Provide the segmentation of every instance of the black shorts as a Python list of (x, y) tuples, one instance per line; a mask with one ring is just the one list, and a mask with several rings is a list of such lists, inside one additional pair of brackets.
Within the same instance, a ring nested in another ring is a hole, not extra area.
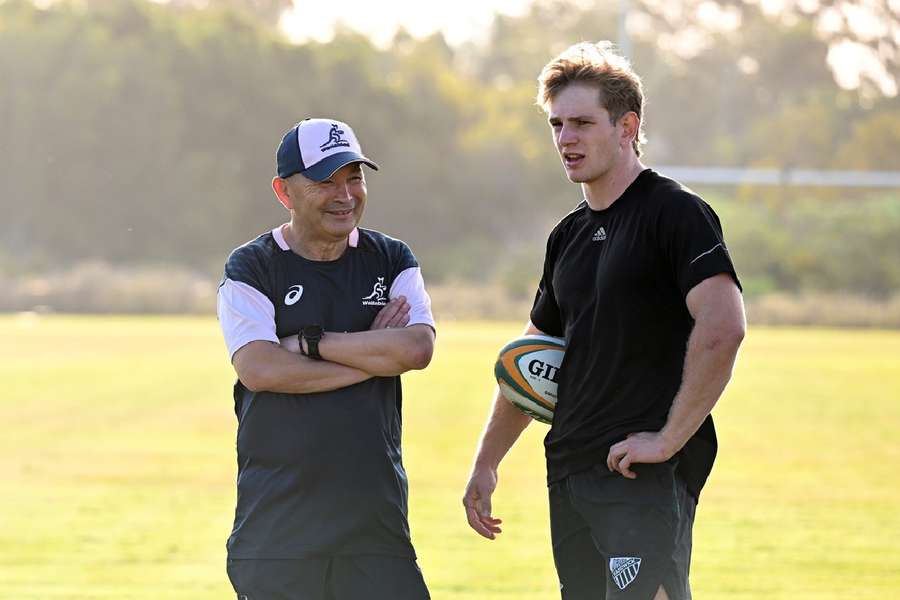
[(638, 478), (632, 480), (608, 471), (605, 463), (572, 475), (550, 486), (550, 510), (553, 551), (563, 600), (652, 600), (661, 584), (671, 600), (690, 600), (691, 594), (688, 580), (692, 540), (691, 536), (696, 504), (683, 482), (676, 476), (674, 462), (656, 464), (641, 464), (631, 466)]
[(429, 600), (430, 596), (419, 567), (414, 559), (374, 555), (275, 560), (227, 559), (227, 573), (239, 600), (356, 600), (360, 599), (383, 600)]

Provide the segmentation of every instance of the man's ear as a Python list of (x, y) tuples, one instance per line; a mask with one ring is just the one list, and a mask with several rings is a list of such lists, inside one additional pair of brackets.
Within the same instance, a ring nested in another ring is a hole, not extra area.
[(272, 187), (275, 194), (280, 203), (289, 211), (293, 209), (293, 199), (288, 188), (286, 179), (278, 177), (274, 177), (272, 181)]
[(621, 118), (623, 130), (622, 142), (629, 147), (631, 147), (634, 140), (637, 138), (640, 126), (640, 120), (635, 112), (631, 111), (627, 111)]

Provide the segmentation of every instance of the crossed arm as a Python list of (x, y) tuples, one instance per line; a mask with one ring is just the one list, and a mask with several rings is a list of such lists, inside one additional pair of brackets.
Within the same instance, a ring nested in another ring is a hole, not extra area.
[(327, 332), (318, 345), (323, 360), (313, 360), (301, 354), (297, 335), (282, 338), (280, 345), (267, 341), (255, 341), (245, 345), (234, 354), (233, 365), (241, 382), (250, 390), (289, 393), (307, 393), (329, 391), (361, 382), (375, 376), (394, 376), (412, 369), (422, 369), (430, 362), (434, 345), (434, 331), (428, 325), (418, 324), (407, 327), (410, 307), (403, 296), (390, 301), (377, 315), (368, 331), (348, 333)]

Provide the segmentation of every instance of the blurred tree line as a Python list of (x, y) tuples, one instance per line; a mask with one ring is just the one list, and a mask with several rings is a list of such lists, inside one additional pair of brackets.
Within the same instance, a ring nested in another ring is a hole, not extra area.
[[(215, 276), (229, 250), (286, 218), (270, 191), (275, 148), (284, 130), (305, 116), (332, 116), (350, 123), (382, 170), (369, 175), (369, 202), (364, 224), (409, 241), (431, 281), (500, 281), (515, 293), (530, 294), (550, 226), (580, 200), (580, 190), (565, 181), (542, 111), (534, 104), (535, 77), (550, 56), (577, 40), (617, 39), (616, 3), (536, 0), (527, 15), (497, 17), (487, 40), (452, 48), (438, 34), (418, 40), (400, 30), (388, 48), (378, 48), (357, 32), (342, 30), (331, 43), (289, 44), (273, 24), (284, 0), (173, 1), (163, 5), (140, 0), (61, 1), (39, 9), (27, 0), (0, 0), (0, 276), (61, 270), (96, 258), (120, 265), (176, 265)], [(900, 102), (867, 84), (852, 92), (838, 87), (826, 61), (830, 47), (815, 30), (816, 15), (801, 13), (788, 20), (765, 16), (756, 3), (723, 3), (740, 6), (739, 28), (714, 29), (646, 3), (637, 3), (631, 55), (648, 97), (646, 164), (900, 170)], [(757, 189), (699, 191), (720, 211), (737, 264), (750, 294), (778, 290), (845, 290), (887, 296), (900, 289), (900, 191)]]

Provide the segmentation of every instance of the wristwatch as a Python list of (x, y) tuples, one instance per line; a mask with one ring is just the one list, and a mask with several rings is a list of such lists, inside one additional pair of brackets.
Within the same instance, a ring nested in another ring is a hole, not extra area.
[[(324, 335), (324, 331), (321, 325), (307, 325), (302, 328), (299, 333), (301, 340), (300, 346), (302, 354), (316, 360), (322, 360), (318, 347), (318, 344)], [(303, 347), (302, 340), (305, 340), (307, 344), (307, 351), (303, 353)]]

